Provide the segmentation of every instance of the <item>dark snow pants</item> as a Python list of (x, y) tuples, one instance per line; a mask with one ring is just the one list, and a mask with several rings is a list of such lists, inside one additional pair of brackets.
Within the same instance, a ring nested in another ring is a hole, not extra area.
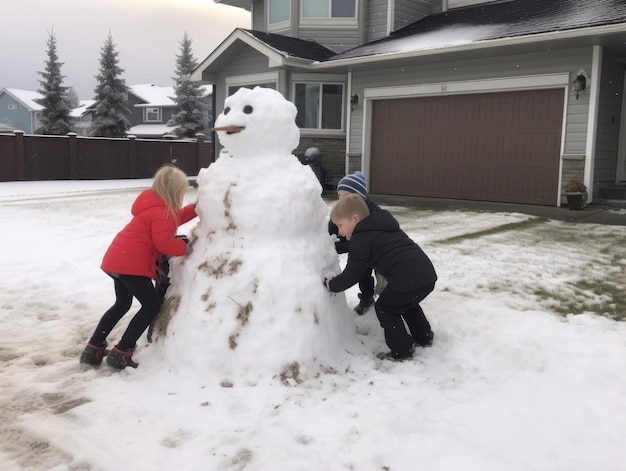
[[(433, 284), (413, 291), (405, 292), (395, 291), (387, 287), (383, 290), (375, 304), (375, 310), (381, 326), (384, 330), (386, 342), (392, 353), (402, 356), (409, 352), (414, 342), (421, 344), (427, 343), (432, 329), (419, 304), (424, 299), (433, 291), (435, 285)], [(410, 334), (406, 331), (405, 322), (408, 327)]]
[(151, 279), (147, 277), (130, 275), (113, 276), (116, 298), (115, 304), (104, 313), (90, 341), (94, 345), (101, 345), (120, 320), (130, 309), (133, 297), (137, 298), (142, 306), (130, 322), (117, 347), (121, 350), (128, 350), (134, 348), (137, 341), (158, 313), (161, 303)]

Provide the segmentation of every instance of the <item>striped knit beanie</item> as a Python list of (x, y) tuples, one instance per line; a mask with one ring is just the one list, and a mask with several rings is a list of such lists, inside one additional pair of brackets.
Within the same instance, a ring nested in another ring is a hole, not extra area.
[(358, 194), (365, 198), (367, 194), (367, 186), (365, 176), (361, 171), (357, 171), (353, 174), (347, 175), (340, 180), (337, 186), (337, 191), (346, 191), (352, 193)]

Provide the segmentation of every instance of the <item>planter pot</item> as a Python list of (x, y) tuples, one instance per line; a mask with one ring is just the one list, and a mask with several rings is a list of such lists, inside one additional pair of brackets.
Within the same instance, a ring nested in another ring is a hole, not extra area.
[(587, 192), (566, 192), (566, 194), (569, 210), (579, 210), (583, 209), (586, 205), (587, 199)]

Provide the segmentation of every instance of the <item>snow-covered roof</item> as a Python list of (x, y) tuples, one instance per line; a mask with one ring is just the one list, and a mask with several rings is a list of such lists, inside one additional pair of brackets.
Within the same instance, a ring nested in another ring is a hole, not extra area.
[(173, 99), (175, 96), (175, 92), (173, 87), (164, 87), (153, 84), (141, 84), (137, 85), (132, 85), (128, 87), (130, 92), (135, 95), (145, 103), (141, 105), (160, 107), (174, 107), (176, 104)]
[[(176, 103), (174, 100), (176, 96), (174, 87), (168, 86), (160, 86), (153, 84), (140, 84), (138, 85), (132, 85), (128, 87), (130, 92), (132, 93), (145, 103), (134, 105), (141, 108), (146, 107), (175, 107)], [(207, 85), (202, 87), (205, 96), (212, 93), (212, 85)]]
[(130, 129), (126, 131), (126, 135), (134, 135), (140, 137), (163, 137), (164, 135), (171, 134), (175, 128), (175, 127), (164, 125), (166, 124), (140, 124), (131, 127)]
[(36, 91), (26, 90), (11, 88), (6, 88), (2, 90), (10, 95), (24, 106), (31, 111), (40, 111), (44, 108), (39, 104), (33, 100), (43, 98), (43, 96)]
[(80, 100), (79, 105), (79, 106), (70, 110), (70, 116), (75, 118), (79, 118), (80, 117), (92, 106), (96, 103), (97, 103), (97, 100)]
[(374, 57), (381, 58), (405, 54), (428, 54), (460, 46), (487, 45), (498, 41), (554, 39), (600, 34), (607, 32), (626, 30), (626, 2), (621, 0), (509, 0), (492, 2), (452, 10), (428, 16), (391, 34), (386, 38), (359, 46), (331, 57), (326, 63), (330, 65), (337, 62), (356, 61)]

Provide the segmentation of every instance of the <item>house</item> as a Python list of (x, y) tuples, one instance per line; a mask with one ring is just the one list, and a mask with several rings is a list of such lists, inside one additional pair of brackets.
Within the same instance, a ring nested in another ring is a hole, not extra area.
[(20, 130), (26, 133), (33, 133), (40, 125), (39, 119), (43, 108), (40, 104), (36, 103), (34, 99), (43, 98), (38, 92), (11, 88), (4, 88), (0, 90), (0, 124), (5, 129)]
[[(131, 126), (127, 134), (142, 138), (160, 138), (173, 133), (174, 127), (166, 124), (177, 112), (177, 106), (174, 100), (176, 95), (173, 87), (164, 87), (153, 84), (140, 84), (128, 86), (128, 99), (125, 105), (131, 112), (129, 119)], [(209, 107), (207, 117), (212, 120), (211, 101), (212, 88), (208, 85), (205, 89), (205, 102)], [(204, 133), (208, 136), (210, 121)]]
[(88, 136), (93, 120), (93, 110), (97, 101), (95, 100), (79, 100), (79, 106), (70, 110), (70, 127), (77, 135), (84, 136)]
[(216, 113), (220, 113), (225, 98), (240, 86), (270, 86), (295, 103), (302, 137), (298, 153), (311, 146), (322, 149), (325, 167), (334, 184), (344, 174), (361, 168), (366, 173), (371, 193), (510, 202), (557, 206), (565, 201), (564, 188), (571, 178), (583, 179), (589, 190), (590, 199), (599, 199), (600, 191), (626, 179), (626, 119), (622, 119), (626, 49), (626, 2), (619, 0), (215, 0), (219, 3), (251, 11), (251, 29), (236, 29), (192, 72), (191, 80), (214, 85)]

